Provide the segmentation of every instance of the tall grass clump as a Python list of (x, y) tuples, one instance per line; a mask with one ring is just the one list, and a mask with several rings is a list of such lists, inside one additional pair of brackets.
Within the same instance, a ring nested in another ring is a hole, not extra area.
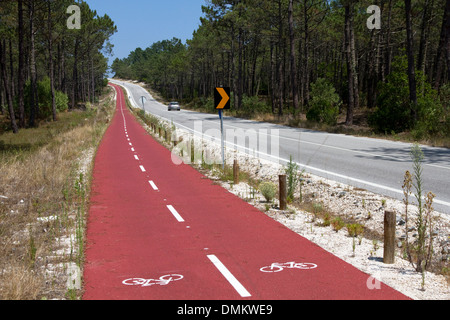
[(301, 176), (299, 173), (299, 167), (294, 161), (293, 163), (293, 158), (294, 157), (290, 156), (290, 160), (286, 167), (285, 166), (285, 171), (287, 179), (287, 192), (286, 196), (287, 198), (287, 202), (290, 203), (294, 200), (294, 196), (295, 190), (300, 181)]
[[(431, 191), (425, 195), (423, 183), (423, 165), (424, 155), (419, 145), (415, 143), (411, 150), (411, 156), (413, 163), (413, 175), (408, 170), (405, 174), (403, 187), (405, 210), (405, 227), (406, 231), (405, 250), (406, 256), (417, 272), (423, 272), (430, 267), (433, 255), (433, 209), (433, 201), (435, 196)], [(417, 203), (417, 216), (415, 219), (415, 227), (417, 231), (417, 241), (411, 244), (408, 236), (410, 207), (411, 201), (409, 196), (413, 193)]]

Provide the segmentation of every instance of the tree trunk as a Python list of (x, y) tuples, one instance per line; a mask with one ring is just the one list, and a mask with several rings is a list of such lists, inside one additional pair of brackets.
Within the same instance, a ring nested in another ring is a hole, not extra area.
[(58, 71), (59, 82), (58, 87), (59, 85), (59, 90), (67, 94), (66, 77), (65, 56), (65, 41), (63, 38), (60, 44), (58, 44), (58, 57), (59, 73)]
[(298, 92), (297, 73), (295, 52), (294, 31), (293, 8), (293, 0), (289, 0), (289, 18), (288, 16), (289, 23), (290, 48), (290, 57), (291, 71), (292, 91), (293, 105), (296, 113), (299, 107), (298, 98)]
[(281, 0), (278, 2), (279, 16), (279, 44), (278, 48), (279, 48), (277, 57), (278, 67), (278, 80), (279, 84), (278, 91), (279, 101), (279, 105), (278, 114), (281, 116), (283, 113), (283, 106), (284, 102), (283, 99), (284, 83), (283, 64), (282, 53), (281, 53), (283, 49), (283, 30), (282, 9), (282, 5)]
[(353, 59), (351, 41), (351, 23), (352, 7), (348, 1), (345, 6), (345, 36), (346, 58), (347, 62), (348, 84), (348, 105), (347, 110), (346, 125), (353, 125), (353, 116), (355, 104), (355, 96), (354, 91), (356, 84), (354, 83), (353, 66)]
[(10, 74), (11, 84), (10, 82), (11, 88), (11, 96), (14, 97), (15, 95), (15, 83), (14, 64), (13, 51), (12, 40), (12, 36), (10, 36), (9, 39), (9, 52)]
[(92, 57), (91, 59), (91, 71), (92, 89), (92, 103), (95, 103), (95, 98), (96, 94), (95, 89), (95, 83), (96, 83), (95, 79), (95, 75), (94, 62)]
[(438, 47), (436, 58), (434, 65), (434, 87), (437, 91), (441, 84), (442, 73), (443, 75), (442, 69), (444, 62), (444, 56), (447, 60), (447, 65), (448, 79), (450, 79), (450, 1), (447, 1), (446, 3), (441, 30), (439, 46)]
[(370, 53), (367, 58), (367, 75), (366, 79), (367, 83), (367, 107), (370, 109), (374, 108), (375, 104), (375, 96), (376, 92), (375, 88), (377, 80), (375, 74), (376, 70), (375, 63), (375, 58), (376, 53), (375, 48), (375, 30), (372, 30), (371, 34), (370, 49)]
[(304, 0), (303, 5), (304, 3), (304, 48), (303, 46), (304, 52), (304, 63), (303, 72), (304, 100), (304, 105), (309, 106), (310, 93), (309, 90), (309, 37), (308, 22), (308, 18), (307, 11), (308, 13), (307, 4), (308, 0)]
[(15, 117), (12, 94), (11, 93), (11, 88), (7, 73), (6, 58), (6, 42), (4, 38), (3, 41), (0, 41), (0, 64), (1, 74), (2, 80), (4, 87), (10, 118), (12, 129), (15, 134), (18, 133), (18, 128)]
[(446, 46), (447, 66), (447, 76), (450, 81), (450, 1), (447, 1), (446, 4), (445, 14), (446, 16), (445, 30), (446, 38), (445, 36), (446, 42)]
[(270, 77), (271, 99), (272, 105), (272, 113), (275, 114), (276, 106), (276, 99), (277, 101), (276, 94), (275, 75), (275, 64), (274, 59), (275, 61), (274, 54), (274, 45), (272, 41), (271, 40), (270, 47), (270, 66), (271, 70)]
[(386, 31), (385, 57), (384, 70), (382, 74), (382, 81), (385, 82), (386, 76), (390, 74), (392, 57), (392, 52), (390, 40), (391, 40), (391, 28), (392, 6), (392, 0), (389, 0), (388, 19)]
[(243, 82), (243, 34), (242, 29), (243, 28), (239, 27), (238, 34), (238, 73), (237, 90), (236, 94), (237, 104), (237, 110), (241, 109), (242, 105)]
[(423, 11), (421, 27), (420, 33), (419, 50), (417, 65), (417, 70), (421, 70), (425, 71), (425, 64), (426, 50), (427, 44), (426, 46), (428, 36), (427, 31), (428, 27), (428, 23), (429, 17), (431, 14), (433, 3), (430, 6), (430, 0), (425, 0)]
[(18, 0), (18, 51), (18, 86), (17, 90), (18, 94), (19, 121), (20, 128), (25, 128), (25, 121), (24, 98), (24, 87), (25, 83), (24, 64), (24, 31), (23, 8), (23, 0)]
[(48, 35), (49, 63), (50, 85), (51, 89), (52, 103), (52, 111), (53, 121), (57, 121), (56, 104), (55, 96), (54, 79), (53, 55), (52, 44), (52, 33), (51, 4), (50, 0), (48, 2)]
[(30, 72), (31, 78), (30, 80), (31, 84), (30, 107), (30, 118), (29, 125), (33, 128), (35, 125), (35, 121), (38, 116), (39, 112), (38, 102), (37, 95), (37, 82), (36, 67), (35, 46), (34, 23), (34, 0), (29, 0), (28, 3), (29, 14), (30, 32)]
[(0, 65), (0, 114), (3, 115), (4, 115), (5, 111), (4, 109), (3, 88), (3, 83), (1, 73), (1, 63)]
[(1, 72), (1, 63), (0, 65), (0, 114), (3, 115), (4, 115), (5, 111), (4, 109), (3, 96), (3, 91), (2, 87), (3, 88)]
[(78, 76), (77, 71), (78, 59), (78, 55), (79, 39), (77, 38), (75, 42), (74, 57), (74, 61), (72, 77), (72, 94), (71, 109), (75, 109), (77, 105), (78, 95)]
[(413, 35), (411, 17), (411, 0), (405, 0), (405, 14), (406, 18), (407, 40), (407, 45), (408, 67), (409, 91), (410, 91), (411, 115), (414, 122), (415, 123), (418, 117), (417, 110), (417, 99), (415, 69), (414, 57), (413, 46)]
[[(354, 11), (353, 3), (352, 1), (350, 8), (350, 38), (351, 60), (351, 65), (353, 77), (354, 95), (354, 110), (355, 110), (359, 109), (359, 78), (357, 70), (357, 65), (358, 63), (356, 55), (356, 50), (354, 30), (354, 15), (353, 11)], [(353, 124), (353, 113), (351, 117), (351, 123), (349, 124)]]

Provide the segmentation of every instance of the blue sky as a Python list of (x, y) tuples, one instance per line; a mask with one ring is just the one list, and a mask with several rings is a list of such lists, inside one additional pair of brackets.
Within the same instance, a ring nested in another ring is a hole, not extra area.
[(201, 6), (206, 4), (206, 0), (86, 0), (92, 10), (96, 10), (98, 15), (102, 16), (107, 13), (115, 23), (119, 31), (110, 39), (114, 46), (114, 55), (110, 60), (111, 63), (116, 57), (121, 59), (128, 56), (129, 53), (139, 47), (145, 49), (155, 42), (176, 37), (180, 39), (184, 42), (188, 39), (192, 39), (192, 33), (198, 28), (202, 14)]

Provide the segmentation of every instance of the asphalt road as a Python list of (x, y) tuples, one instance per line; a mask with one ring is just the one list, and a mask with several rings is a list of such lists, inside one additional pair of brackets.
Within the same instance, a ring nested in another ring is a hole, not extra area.
[[(262, 122), (258, 122), (228, 117), (225, 112), (224, 128), (227, 133), (227, 146), (236, 148), (252, 154), (257, 153), (262, 158), (278, 162), (284, 164), (289, 161), (290, 156), (307, 172), (342, 183), (365, 189), (376, 193), (401, 200), (403, 196), (402, 185), (406, 170), (412, 171), (412, 162), (410, 156), (411, 144), (386, 140), (320, 132), (306, 129), (293, 128)], [(176, 126), (191, 130), (205, 138), (212, 136), (216, 137), (220, 129), (220, 123), (218, 115), (201, 113), (184, 110), (180, 112), (168, 111), (166, 106), (158, 102), (144, 89), (136, 84), (110, 79), (113, 83), (123, 86), (126, 90), (131, 102), (134, 106), (142, 109), (141, 96), (146, 98), (144, 105), (145, 111), (168, 120)], [(425, 192), (432, 191), (436, 194), (435, 205), (435, 211), (450, 214), (450, 149), (421, 146), (425, 156), (423, 164), (423, 176)], [(253, 139), (255, 133), (258, 140)]]

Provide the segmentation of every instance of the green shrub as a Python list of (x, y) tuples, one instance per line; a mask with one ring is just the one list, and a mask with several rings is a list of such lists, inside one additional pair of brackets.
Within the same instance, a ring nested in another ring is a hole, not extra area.
[(339, 114), (339, 107), (341, 103), (340, 100), (339, 95), (335, 92), (335, 88), (323, 78), (318, 78), (316, 82), (311, 84), (311, 93), (310, 108), (307, 114), (307, 119), (311, 121), (319, 122), (323, 122), (329, 125), (335, 125)]
[(293, 201), (294, 197), (295, 189), (300, 181), (301, 176), (298, 171), (299, 171), (299, 167), (293, 160), (292, 156), (290, 156), (290, 160), (286, 167), (285, 166), (285, 171), (287, 179), (287, 194), (286, 196), (289, 203)]
[(264, 102), (259, 99), (258, 96), (251, 96), (243, 95), (242, 102), (242, 106), (241, 110), (237, 110), (240, 111), (238, 112), (245, 115), (250, 116), (261, 113), (267, 113), (271, 112), (271, 107)]
[(422, 72), (417, 71), (416, 75), (417, 89), (417, 122), (413, 117), (410, 100), (409, 91), (409, 82), (407, 74), (407, 69), (408, 65), (406, 56), (399, 56), (394, 59), (392, 66), (392, 72), (386, 77), (387, 83), (381, 82), (378, 85), (377, 109), (369, 117), (369, 123), (371, 127), (380, 132), (402, 132), (406, 130), (414, 130), (413, 135), (417, 138), (421, 138), (423, 135), (436, 133), (439, 128), (443, 110), (436, 91), (432, 89), (430, 84), (426, 82), (425, 77)]
[[(49, 118), (52, 114), (52, 101), (50, 79), (46, 77), (37, 83), (37, 90), (39, 110), (39, 118), (44, 119)], [(68, 105), (69, 99), (67, 95), (60, 91), (55, 90), (55, 98), (56, 108), (57, 112), (62, 112), (68, 110)], [(25, 87), (25, 107), (28, 113), (31, 103), (31, 88), (30, 81), (28, 80)]]
[(364, 232), (364, 226), (357, 223), (353, 224), (348, 224), (347, 227), (348, 232), (349, 236), (354, 237), (356, 237), (360, 235)]
[(331, 222), (331, 224), (333, 228), (333, 230), (337, 232), (342, 229), (345, 225), (344, 221), (339, 217), (335, 217)]
[(265, 198), (267, 202), (271, 202), (275, 197), (277, 192), (277, 188), (275, 184), (271, 182), (263, 182), (259, 185), (259, 189)]

